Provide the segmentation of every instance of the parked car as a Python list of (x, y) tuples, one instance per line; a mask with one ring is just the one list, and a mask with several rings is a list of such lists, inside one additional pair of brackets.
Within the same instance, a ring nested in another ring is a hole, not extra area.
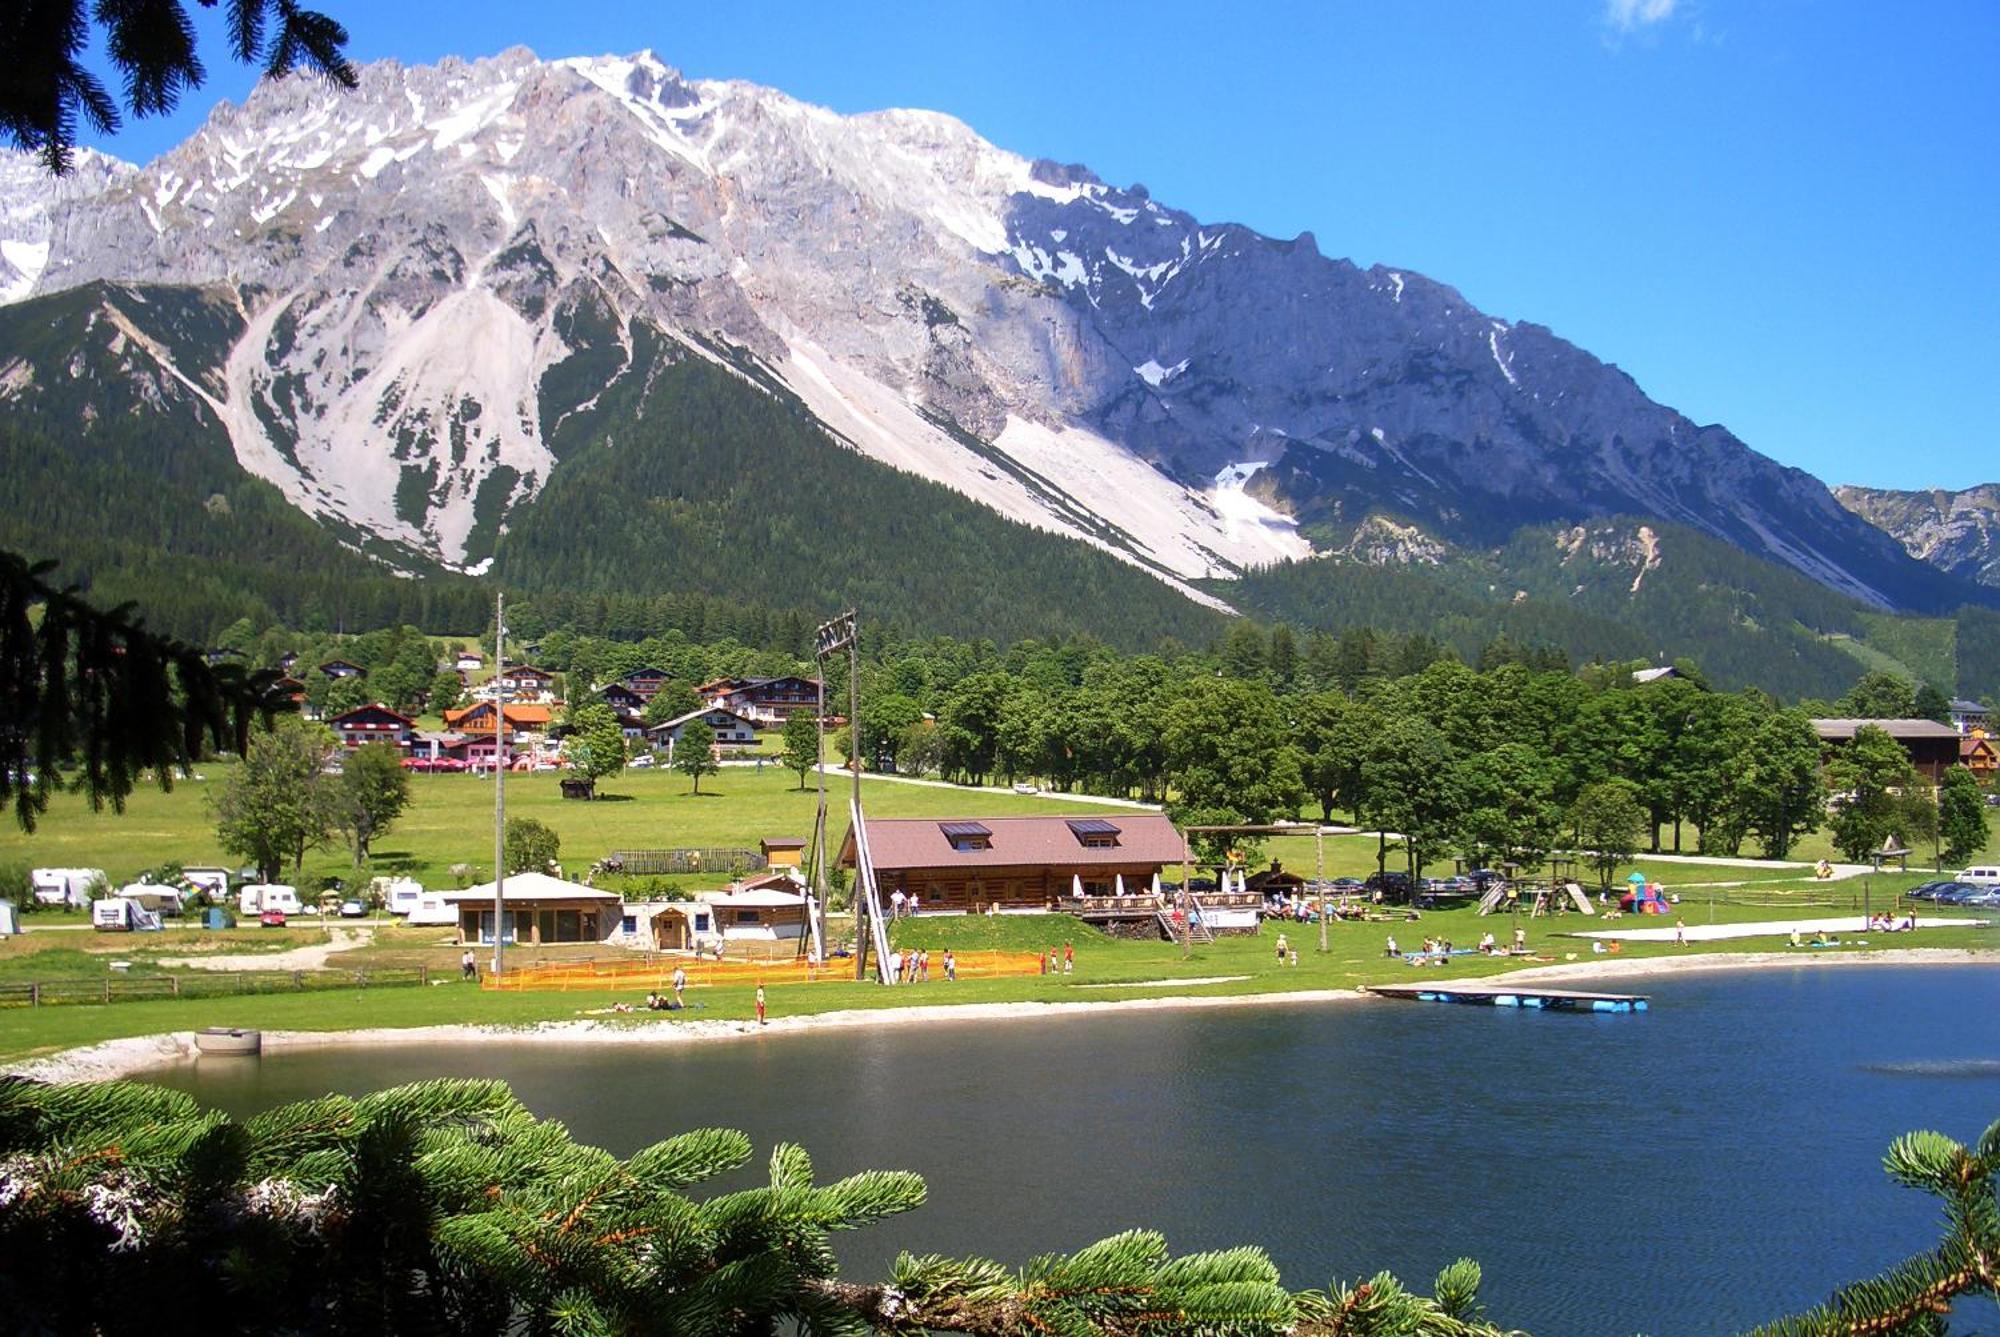
[(347, 899), (340, 904), (339, 911), (340, 916), (344, 918), (361, 918), (366, 916), (367, 910), (363, 902), (357, 899)]
[(626, 764), (631, 768), (638, 769), (653, 768), (656, 764), (656, 760), (653, 754), (645, 753), (634, 757)]
[(1912, 899), (1921, 900), (1933, 900), (1939, 891), (1958, 885), (1950, 879), (1937, 879), (1920, 884), (1904, 893)]
[(1955, 903), (1963, 907), (1985, 909), (2000, 908), (2000, 888), (1980, 888)]
[(261, 912), (259, 919), (260, 926), (284, 928), (287, 924), (287, 916), (284, 911), (272, 909)]
[(1931, 898), (1935, 903), (1943, 905), (1956, 905), (1963, 904), (1966, 898), (1977, 894), (1981, 889), (1971, 884), (1953, 881), (1949, 886), (1942, 888)]

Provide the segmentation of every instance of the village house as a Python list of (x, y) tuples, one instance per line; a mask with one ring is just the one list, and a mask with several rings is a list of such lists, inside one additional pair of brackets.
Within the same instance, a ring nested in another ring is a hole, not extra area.
[(1977, 730), (1960, 741), (1960, 762), (1982, 783), (1992, 781), (2000, 772), (2000, 745), (1982, 730)]
[(710, 704), (732, 710), (749, 718), (764, 727), (782, 725), (792, 714), (817, 712), (820, 683), (818, 679), (788, 675), (768, 678), (725, 677), (712, 680), (697, 687), (697, 695)]
[(1812, 720), (1812, 724), (1827, 756), (1852, 742), (1859, 729), (1872, 726), (1884, 731), (1903, 748), (1915, 769), (1931, 783), (1939, 783), (1946, 771), (1960, 761), (1960, 735), (1952, 726), (1925, 719), (1878, 719), (1829, 718)]
[(401, 748), (409, 747), (413, 739), (415, 727), (414, 720), (379, 703), (354, 708), (326, 721), (345, 747), (352, 749), (373, 742), (389, 742)]
[(1953, 727), (1962, 735), (1990, 729), (1990, 712), (1981, 703), (1966, 699), (1955, 699), (1949, 702), (1948, 711)]
[(495, 680), (498, 688), (513, 697), (542, 702), (554, 701), (555, 674), (531, 666), (515, 665), (502, 668)]
[(649, 666), (632, 671), (619, 680), (621, 684), (639, 697), (642, 702), (649, 702), (670, 677), (664, 670)]
[(1632, 673), (1631, 678), (1634, 685), (1643, 685), (1655, 682), (1678, 679), (1681, 675), (1675, 667), (1669, 665), (1638, 670)]
[[(621, 928), (621, 896), (541, 873), (525, 872), (508, 875), (502, 891), (506, 942), (536, 945), (610, 942)], [(443, 899), (456, 910), (460, 944), (493, 943), (495, 883), (489, 882), (471, 888), (443, 893)]]
[(644, 946), (663, 951), (699, 951), (721, 942), (725, 955), (765, 958), (796, 956), (809, 932), (810, 900), (789, 876), (768, 874), (739, 881), (724, 889), (698, 892), (691, 901), (651, 903), (643, 907), (627, 906), (628, 935)]
[(477, 673), (484, 667), (484, 656), (475, 650), (460, 650), (452, 662), (451, 667), (461, 675)]
[(317, 670), (329, 680), (337, 680), (349, 677), (366, 677), (365, 669), (348, 661), (340, 659), (333, 659), (317, 665)]
[(643, 713), (647, 700), (622, 681), (602, 688), (598, 694), (601, 701), (610, 708), (628, 734), (643, 730)]
[(689, 723), (700, 720), (712, 730), (719, 745), (743, 745), (755, 742), (757, 723), (747, 716), (734, 710), (717, 707), (702, 707), (648, 729), (646, 734), (658, 745), (673, 746), (678, 744), (681, 734)]
[[(492, 736), (495, 726), (495, 704), (488, 700), (443, 712), (443, 720), (448, 730), (470, 734)], [(505, 706), (506, 731), (510, 735), (519, 732), (545, 732), (550, 726), (553, 716), (553, 706), (546, 704), (510, 703)]]
[[(863, 818), (880, 895), (916, 897), (922, 910), (980, 911), (996, 904), (1002, 907), (1061, 907), (1059, 903), (1087, 898), (1149, 893), (1163, 869), (1180, 865), (1188, 853), (1182, 836), (1165, 815), (1135, 812), (1109, 817), (1004, 817), (958, 820)], [(850, 827), (839, 850), (837, 865), (855, 868), (854, 833)]]

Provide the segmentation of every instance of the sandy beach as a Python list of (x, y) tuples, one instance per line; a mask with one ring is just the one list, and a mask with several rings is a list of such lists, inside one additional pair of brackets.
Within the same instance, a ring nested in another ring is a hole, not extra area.
[[(455, 1025), (327, 1031), (263, 1031), (265, 1053), (336, 1047), (460, 1046), (503, 1043), (511, 1045), (685, 1045), (856, 1029), (1035, 1019), (1171, 1009), (1207, 1009), (1360, 1002), (1368, 996), (1356, 989), (1323, 989), (1248, 995), (1194, 995), (1081, 1002), (1017, 1002), (852, 1010), (779, 1018), (762, 1027), (749, 1020), (668, 1021), (643, 1014), (508, 1026)], [(1737, 970), (1936, 965), (2000, 965), (2000, 954), (1966, 949), (1911, 948), (1842, 955), (1794, 951), (1618, 961), (1597, 959), (1537, 966), (1495, 977), (1525, 983), (1555, 984), (1607, 978), (1632, 979), (1689, 973)], [(196, 1060), (192, 1031), (112, 1040), (6, 1066), (1, 1072), (47, 1081), (90, 1081), (129, 1077)], [(1149, 987), (1186, 986), (1196, 981), (1161, 981)]]

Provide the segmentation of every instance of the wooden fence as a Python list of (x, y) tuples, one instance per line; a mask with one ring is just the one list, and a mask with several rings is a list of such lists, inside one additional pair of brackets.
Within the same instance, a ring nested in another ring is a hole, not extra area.
[(718, 873), (735, 874), (762, 870), (766, 864), (759, 850), (740, 848), (684, 849), (614, 851), (599, 865), (609, 871), (641, 875)]
[(428, 966), (350, 970), (194, 972), (171, 975), (109, 975), (97, 978), (0, 983), (0, 1007), (29, 1007), (147, 1001), (174, 998), (202, 998), (290, 992), (314, 992), (353, 988), (404, 987), (428, 984), (434, 975)]

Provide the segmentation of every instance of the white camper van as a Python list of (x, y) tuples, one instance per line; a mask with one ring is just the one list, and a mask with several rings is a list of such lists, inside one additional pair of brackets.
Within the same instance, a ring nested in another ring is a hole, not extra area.
[(407, 913), (407, 923), (416, 926), (455, 926), (458, 922), (458, 912), (455, 906), (446, 900), (444, 893), (423, 891), (419, 895), (415, 904)]
[(265, 911), (281, 911), (289, 915), (301, 914), (301, 904), (295, 887), (285, 884), (273, 884), (251, 883), (239, 888), (239, 914), (246, 917), (255, 916)]
[(90, 904), (90, 894), (93, 887), (109, 885), (104, 870), (85, 868), (38, 868), (31, 871), (31, 882), (35, 899), (40, 905), (82, 907)]
[(98, 931), (151, 931), (161, 929), (161, 919), (133, 900), (122, 896), (112, 896), (95, 901), (92, 906), (92, 927)]
[(2000, 866), (1992, 865), (1970, 867), (1960, 871), (1955, 876), (1954, 880), (1982, 887), (2000, 887)]
[(424, 892), (422, 884), (414, 879), (403, 877), (379, 877), (373, 880), (372, 889), (381, 899), (383, 905), (392, 914), (402, 916), (411, 914), (417, 907)]

